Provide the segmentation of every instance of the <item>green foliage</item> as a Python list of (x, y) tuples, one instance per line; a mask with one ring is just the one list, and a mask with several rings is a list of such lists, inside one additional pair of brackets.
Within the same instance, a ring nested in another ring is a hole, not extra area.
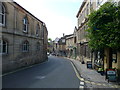
[(52, 41), (52, 39), (50, 38), (48, 38), (48, 41)]
[(99, 49), (108, 47), (109, 48), (120, 49), (120, 6), (117, 6), (113, 3), (108, 2), (106, 3), (100, 7), (97, 11), (94, 11), (89, 15), (88, 26), (89, 27), (87, 31), (88, 31), (88, 35), (87, 35), (90, 40), (89, 43), (89, 47), (90, 45), (91, 49), (95, 50), (99, 50)]
[(52, 41), (52, 39), (50, 38), (48, 38), (48, 46), (52, 45), (50, 44)]

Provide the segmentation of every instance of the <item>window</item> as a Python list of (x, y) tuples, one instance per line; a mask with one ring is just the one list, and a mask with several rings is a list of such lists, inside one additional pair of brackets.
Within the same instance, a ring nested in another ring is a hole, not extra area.
[(4, 26), (5, 24), (5, 8), (1, 2), (0, 3), (0, 26)]
[(37, 24), (36, 29), (36, 35), (39, 36), (39, 32), (40, 28), (39, 24)]
[(5, 54), (9, 53), (8, 52), (8, 43), (6, 41), (2, 40), (0, 40), (0, 53)]
[(88, 16), (89, 12), (89, 2), (87, 5), (86, 12), (86, 16)]
[(65, 43), (65, 39), (62, 39), (62, 43)]
[(23, 20), (23, 32), (28, 32), (28, 20), (26, 16)]
[(99, 7), (100, 3), (100, 0), (97, 0), (97, 4)]
[(36, 49), (36, 51), (40, 51), (40, 44), (41, 43), (37, 42)]
[(100, 6), (104, 0), (97, 0), (97, 6)]
[(25, 41), (22, 46), (22, 51), (24, 52), (28, 52), (29, 50), (29, 42), (27, 41)]
[(76, 37), (74, 37), (74, 43), (76, 43)]

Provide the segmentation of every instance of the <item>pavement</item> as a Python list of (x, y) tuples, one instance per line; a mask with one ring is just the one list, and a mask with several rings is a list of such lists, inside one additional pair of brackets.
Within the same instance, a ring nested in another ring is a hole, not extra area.
[(116, 82), (111, 82), (107, 83), (109, 82), (106, 80), (105, 81), (105, 77), (103, 74), (103, 76), (95, 70), (93, 69), (88, 69), (86, 65), (87, 64), (80, 64), (82, 63), (78, 60), (71, 59), (69, 58), (74, 65), (78, 72), (81, 78), (83, 78), (82, 82), (83, 80), (85, 84), (85, 87), (83, 88), (116, 88), (120, 89), (120, 85)]

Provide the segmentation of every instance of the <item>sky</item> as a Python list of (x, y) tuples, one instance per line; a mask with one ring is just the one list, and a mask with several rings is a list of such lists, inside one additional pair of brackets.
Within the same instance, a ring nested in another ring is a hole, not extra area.
[(72, 34), (73, 34), (75, 26), (77, 26), (77, 20), (76, 16), (80, 7), (81, 4), (83, 0), (35, 0), (37, 1), (33, 0), (13, 0), (16, 2), (21, 5), (21, 6), (27, 10), (39, 19), (43, 21), (46, 24), (48, 32), (48, 38), (50, 38), (54, 41), (57, 36), (59, 38), (63, 36), (63, 32), (65, 35)]

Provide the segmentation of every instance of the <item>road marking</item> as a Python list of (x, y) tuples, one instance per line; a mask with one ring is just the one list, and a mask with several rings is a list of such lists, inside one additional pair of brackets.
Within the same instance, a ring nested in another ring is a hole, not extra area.
[(97, 84), (95, 82), (91, 82), (91, 84)]
[(96, 84), (96, 85), (100, 85), (99, 86), (103, 84), (97, 83)]
[(39, 79), (43, 79), (47, 77), (45, 76), (38, 76), (35, 78)]
[(115, 88), (114, 86), (110, 86), (110, 87)]
[[(96, 85), (107, 86), (108, 85), (96, 82), (92, 81), (84, 80), (84, 78), (81, 78), (78, 72), (72, 62), (71, 63), (76, 74), (76, 75), (80, 81), (84, 81), (86, 83), (90, 83)], [(120, 86), (118, 85), (112, 85), (108, 87), (111, 87), (116, 88), (120, 88)]]
[(81, 82), (82, 81), (85, 79), (81, 78), (75, 67), (71, 61), (71, 64), (76, 74), (76, 75), (80, 81), (80, 85), (79, 87), (80, 89), (81, 90), (81, 87), (83, 90), (84, 86), (80, 86), (83, 85), (84, 85), (84, 82)]
[(92, 83), (89, 81), (83, 81), (86, 83)]
[(79, 88), (84, 88), (84, 86), (79, 86)]
[(80, 85), (84, 85), (84, 82), (80, 82)]
[(81, 78), (75, 67), (71, 61), (71, 63), (72, 65), (77, 77), (78, 77), (79, 80), (85, 80)]

